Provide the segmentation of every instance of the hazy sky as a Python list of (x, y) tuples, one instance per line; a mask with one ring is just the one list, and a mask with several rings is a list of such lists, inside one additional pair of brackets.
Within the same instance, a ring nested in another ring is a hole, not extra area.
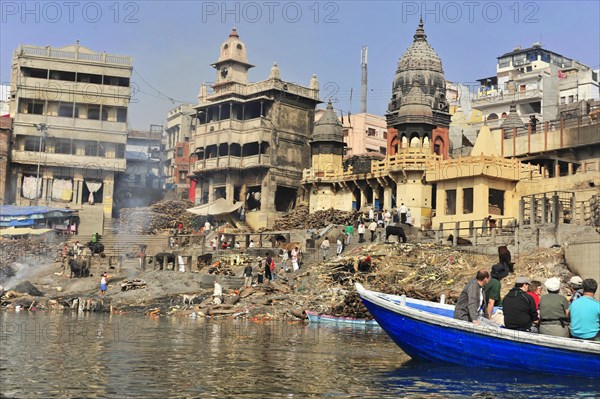
[(134, 60), (133, 84), (135, 88), (129, 116), (130, 128), (148, 129), (151, 124), (166, 124), (166, 112), (183, 102), (195, 104), (201, 83), (215, 80), (216, 72), (209, 65), (218, 59), (220, 45), (235, 25), (248, 50), (248, 61), (257, 66), (250, 71), (250, 81), (266, 80), (273, 61), (278, 62), (283, 80), (307, 85), (312, 74), (316, 73), (320, 81), (321, 99), (336, 98), (335, 108), (356, 113), (360, 111), (360, 48), (368, 45), (369, 92), (368, 112), (383, 115), (387, 107), (398, 59), (410, 45), (418, 22), (419, 14), (423, 14), (427, 39), (441, 57), (447, 80), (464, 83), (495, 74), (496, 58), (516, 46), (529, 47), (535, 42), (541, 42), (544, 47), (598, 69), (600, 62), (600, 7), (598, 1), (507, 1), (487, 2), (471, 1), (441, 2), (403, 1), (257, 1), (233, 2), (211, 1), (16, 1), (2, 0), (1, 6), (0, 44), (0, 83), (9, 84), (12, 53), (21, 44), (61, 47), (78, 41), (91, 50), (131, 56)]

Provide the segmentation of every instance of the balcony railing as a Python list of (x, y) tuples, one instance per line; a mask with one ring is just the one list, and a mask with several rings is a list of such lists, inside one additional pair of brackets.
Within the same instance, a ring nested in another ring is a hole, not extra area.
[(116, 172), (122, 172), (126, 170), (126, 160), (121, 158), (111, 158), (63, 154), (51, 153), (43, 153), (31, 151), (25, 151), (13, 150), (11, 155), (13, 162), (34, 165), (40, 164), (45, 167), (53, 166), (58, 167), (79, 168), (89, 170), (104, 170)]
[(74, 60), (92, 61), (107, 64), (111, 64), (131, 66), (132, 64), (132, 57), (115, 55), (104, 53), (84, 53), (76, 51), (67, 51), (50, 47), (46, 47), (22, 45), (15, 52), (15, 56), (24, 55), (52, 58), (60, 58)]
[(231, 156), (225, 156), (201, 160), (194, 162), (194, 172), (222, 169), (231, 169), (252, 168), (261, 166), (270, 167), (270, 158), (268, 154), (261, 154), (257, 155), (243, 157)]

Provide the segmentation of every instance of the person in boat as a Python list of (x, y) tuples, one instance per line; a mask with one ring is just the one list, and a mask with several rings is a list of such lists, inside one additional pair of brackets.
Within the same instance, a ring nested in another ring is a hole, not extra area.
[(569, 281), (569, 286), (571, 293), (570, 303), (572, 303), (579, 298), (583, 296), (584, 293), (582, 288), (583, 280), (580, 276), (573, 276)]
[(535, 304), (532, 298), (527, 293), (531, 281), (525, 277), (518, 277), (515, 282), (515, 286), (507, 293), (503, 300), (503, 308), (505, 327), (509, 329), (530, 332), (538, 332), (539, 319)]
[(490, 274), (487, 270), (483, 270), (478, 271), (475, 277), (469, 281), (461, 293), (455, 306), (454, 317), (456, 319), (472, 322), (474, 324), (480, 324), (479, 317), (484, 314), (485, 295), (482, 288), (490, 281)]
[(539, 312), (539, 305), (541, 297), (542, 289), (542, 285), (540, 281), (536, 280), (532, 280), (527, 293), (533, 299), (536, 306), (536, 308)]
[(568, 312), (569, 304), (566, 298), (559, 293), (560, 289), (560, 280), (554, 277), (546, 280), (544, 284), (549, 294), (542, 296), (539, 303), (540, 323), (540, 334), (569, 338), (568, 317)]
[(486, 308), (485, 317), (489, 319), (493, 316), (492, 315), (493, 307), (497, 307), (501, 306), (501, 280), (509, 274), (508, 268), (502, 263), (499, 263), (492, 266), (491, 277), (486, 285), (485, 284), (484, 291), (485, 297), (487, 301)]
[(590, 340), (600, 341), (600, 302), (595, 299), (594, 296), (597, 290), (598, 284), (594, 279), (586, 279), (582, 281), (583, 296), (570, 305), (569, 312), (571, 319), (571, 335), (575, 338)]

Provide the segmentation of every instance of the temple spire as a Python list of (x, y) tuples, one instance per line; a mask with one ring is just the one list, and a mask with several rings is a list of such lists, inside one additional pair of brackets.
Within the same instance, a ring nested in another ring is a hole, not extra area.
[(427, 36), (424, 31), (424, 25), (423, 20), (421, 15), (418, 27), (414, 36), (414, 41), (418, 41), (421, 40), (426, 41)]

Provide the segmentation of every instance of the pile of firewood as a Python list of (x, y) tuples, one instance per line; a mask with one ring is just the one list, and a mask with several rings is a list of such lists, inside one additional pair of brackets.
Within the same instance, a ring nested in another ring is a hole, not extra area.
[(235, 274), (229, 265), (224, 262), (219, 261), (215, 261), (208, 270), (207, 269), (208, 274), (222, 275), (229, 276), (235, 276)]
[(364, 305), (357, 292), (353, 291), (347, 295), (342, 303), (332, 308), (332, 315), (344, 317), (350, 317), (372, 319), (372, 317)]
[(130, 280), (126, 280), (122, 283), (121, 284), (121, 289), (122, 291), (126, 291), (140, 289), (146, 288), (146, 282), (142, 280), (138, 279), (134, 279)]
[(120, 216), (120, 224), (122, 228), (132, 232), (137, 232), (143, 234), (155, 234), (162, 231), (176, 228), (180, 222), (184, 225), (183, 231), (189, 231), (198, 227), (198, 216), (186, 211), (194, 205), (189, 201), (167, 200), (158, 202), (147, 208), (127, 208), (121, 209)]
[(298, 205), (293, 211), (289, 212), (282, 218), (276, 220), (273, 227), (273, 231), (300, 229), (320, 229), (332, 224), (345, 225), (349, 223), (354, 223), (358, 218), (358, 213), (354, 212), (347, 212), (338, 210), (331, 208), (327, 210), (316, 211), (315, 213), (309, 214), (309, 209), (307, 205)]
[(0, 276), (12, 277), (12, 274), (7, 266), (11, 265), (13, 262), (24, 263), (49, 263), (54, 261), (60, 253), (62, 247), (62, 243), (50, 244), (40, 240), (25, 238), (12, 240), (6, 239), (0, 240)]

